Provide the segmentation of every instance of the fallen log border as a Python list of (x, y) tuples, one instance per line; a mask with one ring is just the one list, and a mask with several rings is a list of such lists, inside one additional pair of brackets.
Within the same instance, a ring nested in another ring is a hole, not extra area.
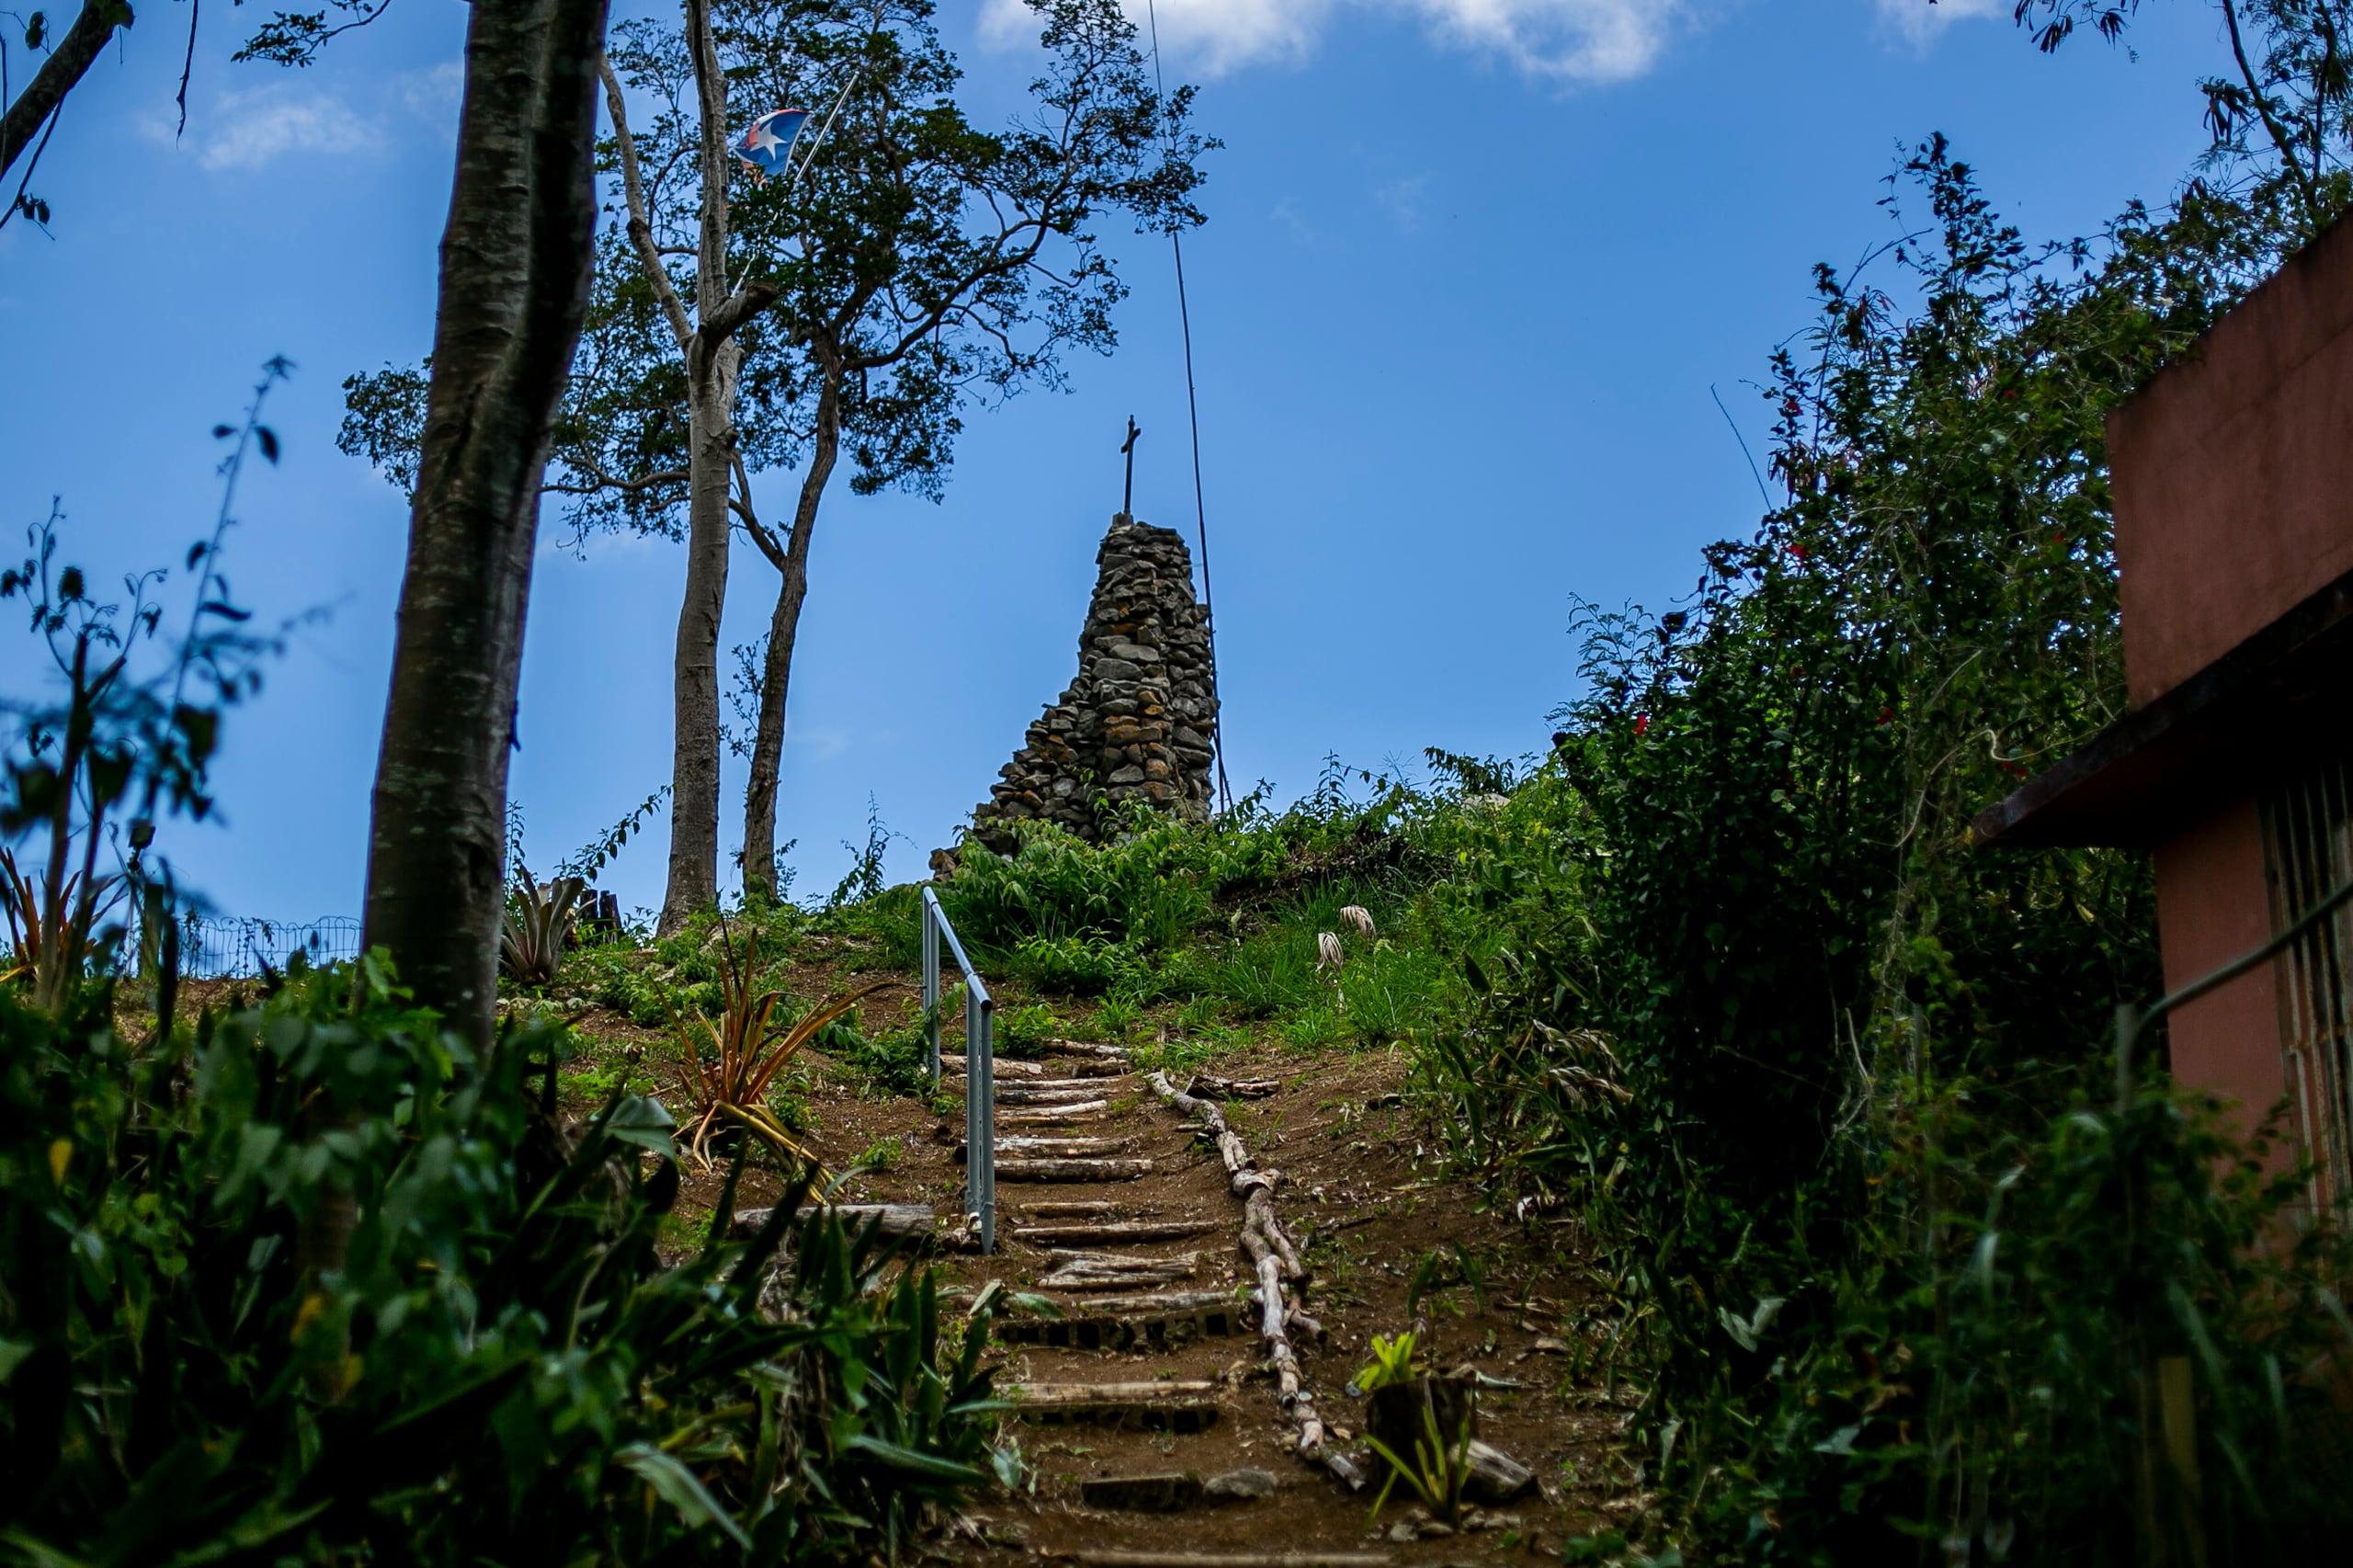
[(1325, 1468), (1354, 1490), (1366, 1484), (1362, 1469), (1328, 1441), (1329, 1434), (1303, 1377), (1288, 1333), (1294, 1323), (1313, 1332), (1321, 1327), (1304, 1313), (1299, 1292), (1285, 1284), (1303, 1285), (1307, 1270), (1275, 1213), (1272, 1193), (1282, 1179), (1280, 1171), (1257, 1168), (1239, 1137), (1230, 1128), (1219, 1105), (1176, 1088), (1164, 1071), (1153, 1071), (1146, 1079), (1155, 1094), (1181, 1116), (1188, 1117), (1213, 1142), (1227, 1171), (1232, 1191), (1244, 1201), (1245, 1216), (1237, 1241), (1256, 1273), (1259, 1332), (1276, 1375), (1279, 1403), (1295, 1427), (1294, 1453), (1304, 1461)]

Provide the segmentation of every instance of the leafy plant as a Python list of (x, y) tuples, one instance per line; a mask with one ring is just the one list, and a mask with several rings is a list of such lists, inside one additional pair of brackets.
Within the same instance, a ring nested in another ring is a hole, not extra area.
[(13, 850), (0, 846), (0, 913), (5, 913), (10, 933), (6, 970), (0, 970), (0, 983), (37, 975), (49, 948), (42, 934), (63, 928), (68, 935), (59, 943), (53, 960), (74, 973), (85, 972), (96, 952), (93, 929), (126, 892), (119, 878), (111, 875), (99, 879), (100, 892), (86, 917), (80, 916), (83, 871), (74, 871), (60, 881), (52, 892), (47, 883), (21, 871)]
[[(406, 1004), (379, 958), (348, 971), (295, 971), (263, 1006), (206, 1017), (163, 1051), (136, 1054), (110, 1031), (103, 989), (84, 991), (63, 1022), (0, 996), (0, 1277), (46, 1285), (0, 1295), (2, 1534), (28, 1562), (189, 1562), (262, 1554), (304, 1561), (651, 1561), (668, 1554), (799, 1560), (895, 1544), (920, 1515), (981, 1483), (992, 1407), (977, 1334), (951, 1352), (938, 1342), (932, 1280), (918, 1269), (885, 1285), (892, 1255), (873, 1225), (850, 1233), (821, 1212), (801, 1218), (812, 1175), (800, 1173), (756, 1238), (733, 1244), (721, 1227), (676, 1267), (654, 1251), (679, 1187), (665, 1113), (617, 1088), (567, 1147), (547, 1136), (540, 1108), (566, 1045), (553, 1029), (511, 1027), (485, 1060)], [(797, 1225), (796, 1270), (781, 1277), (770, 1266)]]
[[(142, 646), (161, 642), (165, 606), (155, 596), (168, 574), (157, 569), (128, 577), (121, 603), (95, 598), (81, 567), (58, 563), (60, 509), (28, 530), (28, 555), (0, 574), (0, 599), (21, 598), (62, 692), (56, 700), (9, 700), (0, 808), (0, 838), (16, 839), (39, 830), (46, 858), (38, 873), (17, 868), (12, 853), (7, 898), (13, 933), (30, 941), (32, 991), (38, 1005), (56, 1013), (65, 1007), (93, 954), (114, 944), (100, 937), (99, 922), (128, 884), (97, 865), (111, 817), (128, 812), (135, 858), (153, 841), (158, 809), (201, 818), (211, 807), (207, 775), (223, 710), (259, 690), (259, 664), (280, 642), (245, 630), (252, 613), (231, 604), (218, 564), (244, 457), (255, 449), (275, 463), (278, 437), (258, 417), (269, 390), (287, 371), (284, 360), (267, 363), (241, 426), (222, 425), (215, 435), (234, 441), (225, 463), (222, 504), (212, 534), (190, 546), (186, 563), (195, 575), (187, 631), (153, 669), (137, 663)], [(142, 881), (169, 882), (167, 865), (142, 871)]]
[(747, 926), (739, 951), (728, 923), (722, 918), (719, 941), (721, 1008), (718, 1018), (698, 1017), (690, 1021), (672, 1012), (680, 1093), (690, 1108), (685, 1142), (689, 1154), (708, 1165), (711, 1137), (723, 1123), (733, 1122), (783, 1153), (801, 1160), (808, 1157), (764, 1101), (769, 1084), (822, 1029), (889, 982), (877, 982), (782, 1023), (776, 1017), (786, 995), (780, 989), (759, 990), (756, 981), (759, 933)]
[(555, 980), (565, 947), (577, 919), (586, 884), (581, 877), (568, 875), (552, 878), (544, 885), (538, 883), (527, 869), (517, 868), (521, 887), (511, 891), (501, 926), (501, 968), (524, 984), (544, 986)]
[(1410, 1330), (1388, 1338), (1375, 1334), (1370, 1344), (1372, 1361), (1357, 1375), (1352, 1384), (1360, 1394), (1404, 1383), (1428, 1374), (1428, 1367), (1416, 1358), (1418, 1334)]
[(1436, 1519), (1450, 1525), (1457, 1521), (1470, 1473), (1470, 1426), (1468, 1419), (1451, 1438), (1441, 1436), (1436, 1409), (1427, 1401), (1420, 1407), (1424, 1435), (1415, 1437), (1411, 1462), (1398, 1456), (1380, 1438), (1367, 1435), (1368, 1445), (1387, 1463), (1389, 1473), (1373, 1503), (1370, 1517), (1377, 1519), (1397, 1481), (1403, 1479)]
[(670, 786), (665, 784), (593, 840), (564, 859), (558, 869), (562, 875), (579, 879), (584, 885), (592, 885), (604, 866), (616, 856), (632, 835), (665, 804), (670, 793)]

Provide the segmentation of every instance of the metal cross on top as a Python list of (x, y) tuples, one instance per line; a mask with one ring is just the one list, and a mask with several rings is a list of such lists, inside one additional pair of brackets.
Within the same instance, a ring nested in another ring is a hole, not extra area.
[(1126, 437), (1120, 449), (1126, 460), (1125, 480), (1121, 515), (1132, 522), (1132, 495), (1133, 455), (1135, 445), (1142, 432), (1131, 415), (1128, 417)]

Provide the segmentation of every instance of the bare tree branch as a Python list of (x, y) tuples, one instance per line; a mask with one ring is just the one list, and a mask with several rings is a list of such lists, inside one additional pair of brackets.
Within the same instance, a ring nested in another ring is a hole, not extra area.
[(785, 547), (757, 517), (751, 505), (749, 476), (739, 450), (730, 454), (736, 483), (736, 493), (731, 496), (730, 507), (744, 523), (749, 535), (770, 564), (781, 573), (788, 569), (788, 558)]
[(131, 8), (120, 0), (86, 0), (74, 23), (22, 93), (0, 113), (0, 176), (5, 174), (89, 68), (118, 27), (128, 27), (133, 19)]
[(662, 262), (662, 252), (654, 243), (632, 134), (629, 127), (621, 87), (608, 57), (599, 56), (599, 69), (616, 133), (629, 215), (627, 228), (651, 287), (661, 305), (683, 354), (694, 338), (694, 328)]

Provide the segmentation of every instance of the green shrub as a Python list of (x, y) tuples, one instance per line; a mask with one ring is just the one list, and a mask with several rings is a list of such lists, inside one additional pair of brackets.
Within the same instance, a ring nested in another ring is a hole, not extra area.
[[(2156, 1090), (2124, 1109), (2100, 1108), (2110, 1010), (2159, 988), (2148, 861), (2109, 850), (1989, 853), (1970, 846), (1970, 816), (2124, 709), (2103, 425), (2108, 411), (2207, 325), (2270, 243), (2263, 214), (2195, 186), (2171, 214), (2126, 213), (2099, 244), (2027, 247), (1938, 139), (1909, 165), (1931, 211), (1894, 253), (1919, 309), (1824, 270), (1815, 357), (1776, 356), (1774, 470), (1788, 492), (1751, 540), (1714, 546), (1694, 600), (1663, 616), (1586, 614), (1586, 696), (1563, 711), (1556, 760), (1490, 812), (1426, 820), (1417, 842), (1464, 868), (1416, 915), (1458, 950), (1471, 1010), (1419, 1036), (1418, 1063), (1461, 1154), (1577, 1201), (1597, 1244), (1606, 1316), (1585, 1326), (1645, 1395), (1631, 1428), (1671, 1527), (1713, 1561), (2103, 1562), (2203, 1529), (2215, 1561), (2294, 1560), (2348, 1527), (2345, 1423), (2326, 1411), (2325, 1357), (2351, 1347), (2327, 1289), (2347, 1267), (2319, 1241), (2280, 1251), (2293, 1191), (2259, 1176), (2189, 1097)], [(2203, 1499), (2145, 1533), (2133, 1474), (2157, 1443), (2147, 1393), (2162, 1365), (2185, 1400)]]
[(1008, 971), (1031, 987), (1050, 994), (1064, 996), (1095, 996), (1109, 991), (1137, 971), (1137, 955), (1128, 947), (1100, 938), (1085, 937), (1041, 937), (1033, 936), (1020, 938), (1006, 960)]
[(618, 1089), (568, 1147), (525, 1091), (564, 1054), (555, 1030), (510, 1028), (486, 1062), (405, 1005), (379, 960), (358, 971), (297, 972), (262, 1006), (205, 1018), (174, 1040), (139, 1051), (113, 1032), (103, 990), (56, 1023), (0, 989), (0, 1335), (1, 1537), (28, 1561), (135, 1563), (263, 1557), (278, 1562), (643, 1562), (677, 1551), (762, 1562), (895, 1542), (924, 1508), (981, 1481), (987, 1391), (975, 1337), (951, 1358), (938, 1346), (930, 1278), (910, 1273), (884, 1292), (877, 1244), (813, 1217), (801, 1230), (783, 1320), (763, 1314), (757, 1300), (806, 1183), (752, 1243), (716, 1243), (667, 1267), (654, 1250), (678, 1189), (666, 1114)]

